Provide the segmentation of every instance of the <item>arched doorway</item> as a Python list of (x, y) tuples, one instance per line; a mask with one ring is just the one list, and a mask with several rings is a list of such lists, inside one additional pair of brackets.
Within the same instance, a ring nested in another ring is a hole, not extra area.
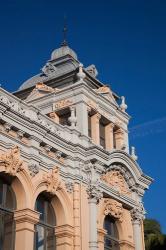
[(16, 208), (16, 200), (15, 195), (11, 187), (11, 182), (12, 178), (4, 176), (0, 176), (0, 249), (3, 250), (14, 250), (15, 231), (14, 218), (14, 211)]
[(55, 242), (55, 229), (56, 221), (55, 214), (53, 208), (51, 204), (51, 198), (48, 194), (43, 192), (44, 193), (39, 194), (36, 201), (35, 208), (40, 214), (39, 222), (35, 227), (35, 235), (34, 250), (54, 250), (56, 249)]
[(104, 229), (106, 230), (106, 234), (104, 240), (104, 250), (117, 250), (121, 249), (119, 247), (119, 237), (117, 228), (115, 220), (112, 216), (108, 215), (107, 215), (104, 220)]

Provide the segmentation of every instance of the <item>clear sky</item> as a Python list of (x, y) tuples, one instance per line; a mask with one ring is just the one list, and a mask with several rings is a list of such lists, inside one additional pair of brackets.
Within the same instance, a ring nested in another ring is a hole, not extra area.
[(81, 62), (86, 66), (90, 64), (95, 64), (99, 72), (99, 79), (106, 84), (110, 84), (112, 89), (120, 95), (125, 95), (128, 106), (128, 111), (132, 118), (130, 124), (131, 131), (130, 136), (131, 137), (130, 144), (135, 146), (139, 157), (138, 161), (144, 172), (155, 179), (144, 199), (145, 207), (148, 212), (147, 216), (159, 220), (165, 233), (166, 233), (166, 144), (166, 13), (166, 0), (160, 0), (90, 0), (76, 0), (39, 0), (6, 0), (1, 2), (0, 9), (0, 82), (3, 87), (10, 91), (16, 90), (22, 82), (39, 71), (50, 56), (51, 51), (55, 48), (59, 46), (62, 40), (63, 17), (66, 13), (68, 21), (68, 39), (70, 47), (76, 51)]

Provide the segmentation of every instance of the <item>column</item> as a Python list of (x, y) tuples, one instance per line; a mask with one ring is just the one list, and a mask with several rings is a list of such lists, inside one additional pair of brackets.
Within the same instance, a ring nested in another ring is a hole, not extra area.
[(142, 245), (142, 240), (141, 229), (141, 225), (139, 221), (138, 220), (134, 220), (133, 223), (133, 232), (134, 236), (135, 250), (143, 250)]
[(98, 243), (97, 226), (97, 204), (102, 197), (102, 193), (98, 186), (99, 186), (99, 183), (97, 181), (96, 183), (90, 184), (87, 191), (88, 191), (89, 199), (88, 198), (89, 210), (89, 249), (92, 250), (97, 250), (98, 248)]
[(77, 124), (78, 130), (84, 135), (88, 136), (88, 113), (87, 104), (83, 102), (79, 103), (76, 106), (76, 110)]
[(114, 138), (113, 131), (114, 125), (113, 123), (109, 123), (109, 124), (105, 126), (105, 140), (106, 150), (112, 150), (114, 147)]
[(144, 216), (144, 212), (145, 214), (144, 209), (142, 205), (137, 207), (136, 207), (131, 210), (131, 214), (133, 227), (133, 233), (135, 246), (135, 250), (144, 250), (144, 247), (143, 240), (142, 240), (144, 236), (141, 234), (143, 234), (142, 229), (142, 223)]
[(57, 112), (51, 112), (49, 115), (49, 116), (54, 122), (59, 124), (59, 116), (55, 113)]
[(119, 150), (123, 148), (124, 144), (124, 132), (120, 127), (118, 130), (114, 132), (115, 138), (116, 149), (120, 149)]
[(34, 248), (34, 235), (35, 231), (34, 229), (34, 225), (38, 223), (39, 219), (39, 212), (33, 210), (26, 208), (28, 209), (24, 209), (15, 211), (14, 216), (15, 224), (16, 230), (15, 228), (16, 233), (15, 244), (15, 249), (20, 250), (33, 250)]
[(99, 132), (100, 121), (101, 115), (98, 113), (97, 113), (92, 116), (91, 117), (91, 131), (92, 139), (94, 143), (100, 145), (100, 130)]

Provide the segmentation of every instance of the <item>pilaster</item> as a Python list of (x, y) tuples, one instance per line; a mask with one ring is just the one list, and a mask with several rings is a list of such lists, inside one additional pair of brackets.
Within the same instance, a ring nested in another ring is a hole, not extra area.
[(91, 117), (91, 130), (92, 140), (95, 144), (99, 145), (100, 143), (100, 135), (99, 128), (101, 115), (98, 113), (97, 113), (92, 116)]
[(82, 103), (78, 103), (76, 106), (76, 109), (77, 123), (78, 130), (84, 135), (88, 136), (88, 115), (87, 104), (83, 102), (80, 102)]
[(105, 140), (106, 150), (113, 150), (114, 146), (114, 142), (113, 139), (114, 141), (113, 131), (114, 125), (113, 123), (109, 123), (109, 124), (105, 126)]
[(35, 232), (34, 228), (35, 224), (37, 224), (39, 220), (39, 212), (26, 208), (28, 209), (16, 210), (14, 214), (15, 225), (16, 229), (15, 230), (16, 234), (15, 241), (15, 249), (20, 250), (33, 250), (34, 248), (34, 232)]

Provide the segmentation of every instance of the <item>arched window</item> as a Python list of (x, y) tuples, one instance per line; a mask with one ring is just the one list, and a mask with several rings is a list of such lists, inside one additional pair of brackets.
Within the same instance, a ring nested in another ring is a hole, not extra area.
[(117, 229), (114, 218), (108, 215), (105, 217), (104, 224), (104, 228), (107, 232), (106, 236), (105, 234), (104, 245), (104, 250), (119, 250), (118, 230)]
[(15, 208), (16, 210), (16, 201), (15, 196), (10, 184), (12, 182), (8, 181), (4, 181), (6, 180), (0, 177), (0, 249), (3, 250), (14, 250), (14, 218), (13, 220), (14, 214), (13, 212)]
[(39, 195), (36, 201), (36, 209), (39, 213), (40, 211), (40, 218), (39, 222), (36, 226), (35, 231), (35, 246), (34, 250), (55, 250), (55, 229), (54, 231), (55, 225), (55, 216), (54, 211), (51, 204), (51, 199), (45, 194), (43, 193)]

